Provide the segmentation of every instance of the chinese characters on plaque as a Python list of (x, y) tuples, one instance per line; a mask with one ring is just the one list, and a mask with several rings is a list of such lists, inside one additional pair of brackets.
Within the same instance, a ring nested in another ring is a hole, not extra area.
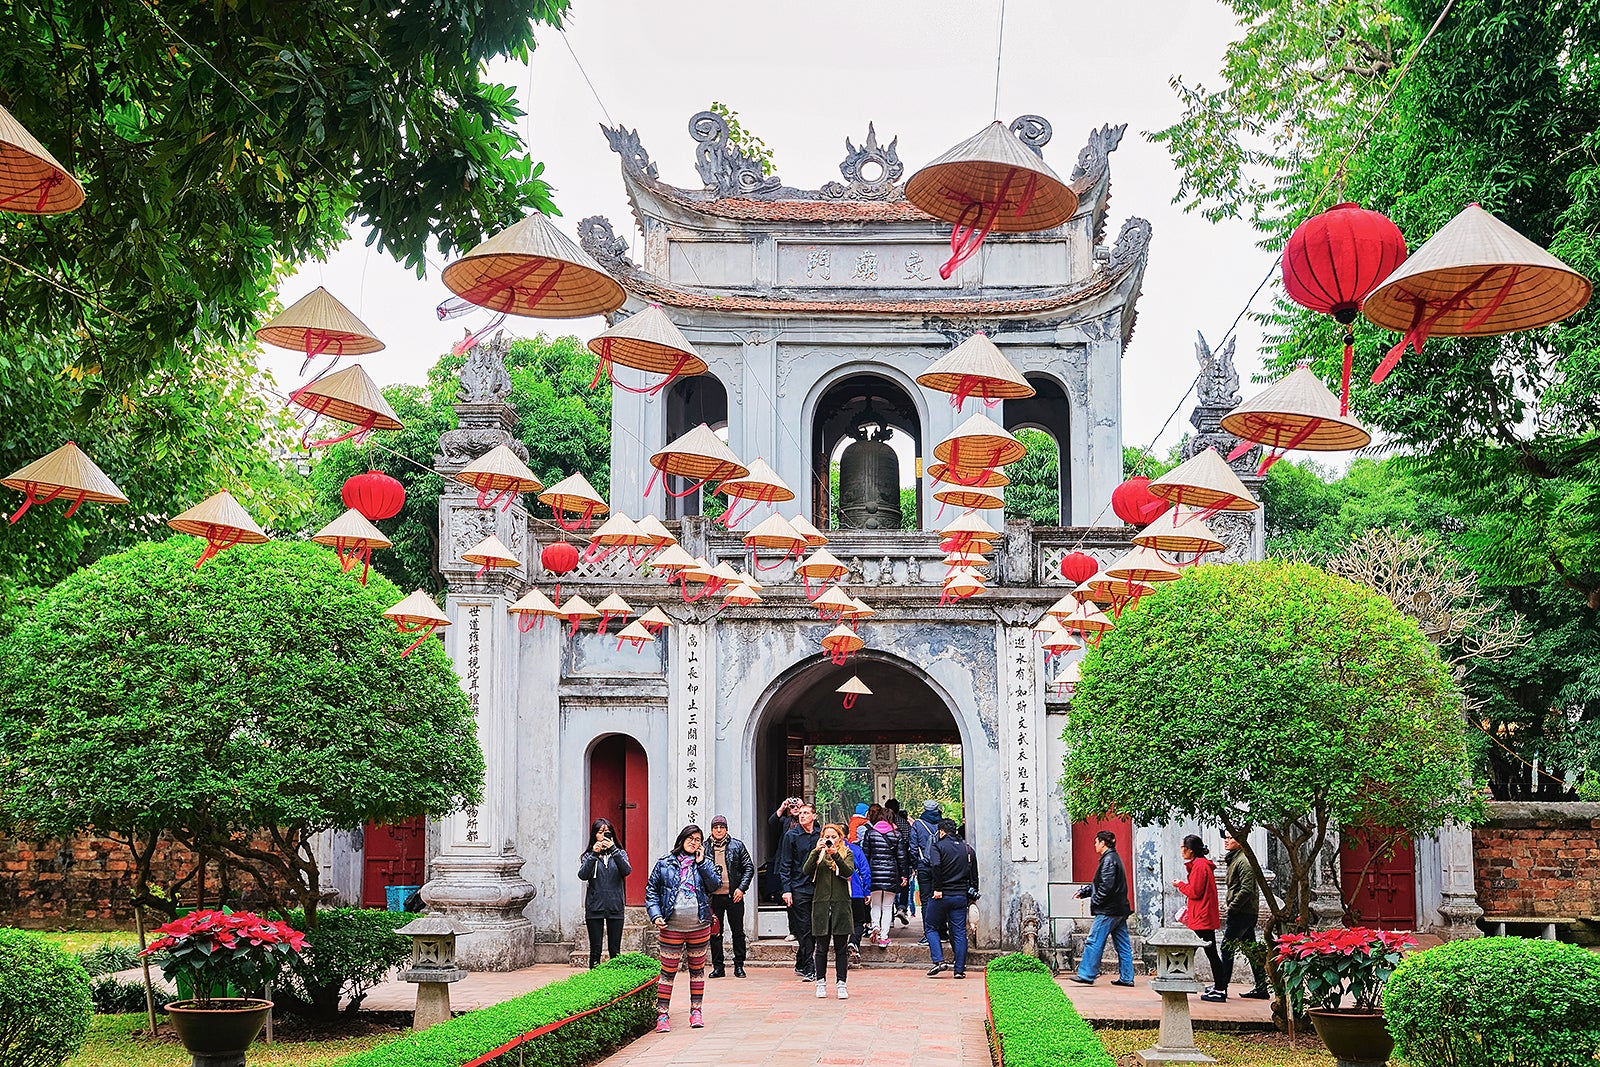
[(813, 245), (780, 241), (778, 256), (778, 284), (801, 287), (866, 288), (958, 288), (960, 283), (959, 276), (949, 281), (940, 278), (930, 267), (948, 256), (948, 242), (928, 243), (897, 242), (893, 243)]
[(1004, 632), (1004, 652), (1001, 664), (1006, 698), (1001, 710), (999, 727), (1009, 783), (1008, 805), (1010, 821), (1011, 858), (1016, 861), (1038, 861), (1040, 853), (1039, 835), (1044, 831), (1037, 766), (1037, 739), (1033, 676), (1034, 658), (1027, 629), (1007, 628)]
[(683, 655), (679, 658), (680, 668), (679, 691), (684, 695), (677, 740), (677, 765), (680, 769), (677, 787), (684, 823), (700, 823), (709, 783), (709, 764), (701, 755), (710, 751), (702, 745), (705, 701), (702, 627), (687, 626), (682, 629)]
[[(468, 625), (466, 670), (469, 705), (474, 721), (478, 723), (480, 703), (480, 606), (475, 604), (467, 607)], [(476, 844), (481, 843), (478, 806), (468, 806), (463, 813), (463, 837), (465, 843)]]

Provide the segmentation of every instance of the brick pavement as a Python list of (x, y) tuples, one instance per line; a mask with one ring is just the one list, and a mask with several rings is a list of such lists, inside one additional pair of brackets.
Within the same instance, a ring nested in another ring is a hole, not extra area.
[[(1160, 1025), (1161, 995), (1148, 987), (1149, 977), (1137, 976), (1135, 989), (1110, 985), (1111, 976), (1103, 976), (1093, 985), (1086, 986), (1069, 981), (1064, 974), (1056, 979), (1081, 1016), (1093, 1024), (1119, 1027)], [(1239, 1030), (1272, 1029), (1269, 1001), (1240, 999), (1236, 993), (1249, 987), (1237, 987), (1227, 1002), (1205, 1003), (1196, 995), (1189, 997), (1191, 1016), (1197, 1028), (1219, 1030)]]

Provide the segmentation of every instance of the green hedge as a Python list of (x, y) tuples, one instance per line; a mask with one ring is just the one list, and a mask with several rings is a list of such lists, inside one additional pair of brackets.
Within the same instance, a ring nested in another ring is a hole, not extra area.
[(336, 1067), (459, 1067), (543, 1026), (604, 1005), (644, 984), (636, 994), (533, 1039), (491, 1062), (496, 1067), (523, 1062), (548, 1067), (577, 1067), (599, 1060), (651, 1029), (655, 1020), (655, 986), (651, 980), (659, 974), (659, 961), (643, 954), (629, 953), (610, 960), (594, 969), (535, 990), (518, 998), (458, 1016), (450, 1021), (337, 1061)]
[[(383, 910), (348, 908), (319, 909), (317, 930), (308, 933), (306, 950), (288, 964), (275, 980), (274, 999), (286, 1010), (316, 1018), (336, 1016), (343, 998), (349, 998), (348, 1012), (357, 1010), (370, 989), (384, 979), (391, 970), (409, 960), (412, 949), (412, 938), (394, 932), (417, 917), (413, 914)], [(282, 918), (295, 930), (306, 931), (304, 911), (295, 908)]]
[(88, 976), (79, 960), (40, 937), (18, 930), (0, 928), (0, 1067), (37, 1067), (61, 1063), (81, 1049), (90, 1024), (92, 1009)]
[(998, 1044), (1005, 1067), (1112, 1067), (1114, 1062), (1088, 1024), (1081, 1018), (1044, 963), (1029, 955), (1013, 954), (994, 959), (986, 968), (985, 983), (992, 1024), (991, 1041)]
[(1387, 1026), (1396, 1039), (1396, 1054), (1415, 1067), (1592, 1067), (1600, 1042), (1600, 957), (1575, 945), (1513, 937), (1497, 937), (1451, 942), (1407, 957), (1397, 968), (1384, 989), (1383, 1004)]

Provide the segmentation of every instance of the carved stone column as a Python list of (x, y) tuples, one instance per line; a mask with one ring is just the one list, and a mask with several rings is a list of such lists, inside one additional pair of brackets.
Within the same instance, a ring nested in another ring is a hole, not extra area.
[(1470, 827), (1451, 821), (1437, 832), (1441, 863), (1441, 902), (1438, 910), (1442, 925), (1441, 934), (1446, 940), (1469, 939), (1484, 936), (1477, 924), (1485, 913), (1477, 900), (1472, 836)]
[(1313, 859), (1312, 870), (1312, 893), (1310, 905), (1313, 916), (1313, 928), (1319, 930), (1336, 928), (1343, 924), (1344, 904), (1336, 879), (1335, 866), (1338, 862), (1340, 839), (1336, 831), (1330, 831), (1326, 842)]

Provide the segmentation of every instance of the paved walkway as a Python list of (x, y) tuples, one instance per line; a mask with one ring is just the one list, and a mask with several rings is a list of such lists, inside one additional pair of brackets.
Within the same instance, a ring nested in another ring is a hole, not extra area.
[[(1093, 1024), (1120, 1027), (1160, 1025), (1161, 995), (1148, 987), (1149, 977), (1137, 976), (1135, 989), (1110, 985), (1111, 976), (1103, 976), (1093, 985), (1087, 986), (1072, 982), (1064, 976), (1057, 976), (1057, 983), (1066, 993), (1081, 1016)], [(1236, 989), (1227, 1002), (1219, 1003), (1203, 1002), (1198, 995), (1189, 997), (1191, 1017), (1197, 1028), (1220, 1030), (1241, 1030), (1272, 1029), (1269, 1001), (1238, 998), (1237, 992), (1248, 989), (1247, 985)]]
[[(582, 973), (579, 969), (553, 964), (542, 964), (506, 972), (471, 972), (450, 987), (452, 1011), (458, 1012), (476, 1009), (505, 1001), (545, 985)], [(362, 1010), (414, 1010), (417, 985), (391, 979), (373, 987), (361, 1005)]]

